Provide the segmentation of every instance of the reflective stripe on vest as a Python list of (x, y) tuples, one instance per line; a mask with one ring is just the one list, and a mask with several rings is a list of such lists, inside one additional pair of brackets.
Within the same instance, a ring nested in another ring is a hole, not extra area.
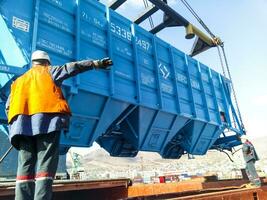
[(70, 109), (64, 97), (60, 88), (54, 82), (49, 72), (51, 67), (39, 66), (33, 66), (30, 70), (20, 77), (11, 85), (10, 102), (9, 110), (8, 115), (8, 123), (10, 123), (15, 116), (22, 114), (27, 115), (31, 115), (39, 113), (61, 113), (70, 114)]

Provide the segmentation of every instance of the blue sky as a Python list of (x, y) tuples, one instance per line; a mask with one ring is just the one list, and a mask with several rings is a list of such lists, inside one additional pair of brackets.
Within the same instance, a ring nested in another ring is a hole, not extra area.
[[(222, 1), (206, 0), (199, 1), (193, 0), (186, 0), (194, 9), (215, 35), (220, 37), (224, 42), (228, 60), (243, 120), (249, 136), (252, 138), (256, 137), (267, 136), (267, 132), (265, 126), (267, 123), (267, 39), (267, 0), (226, 0)], [(179, 49), (189, 53), (191, 49), (193, 41), (184, 39), (185, 32), (184, 28), (167, 28), (157, 35)], [(217, 71), (222, 72), (218, 54), (216, 47), (203, 53), (195, 58)], [(142, 0), (128, 0), (128, 3), (123, 7), (119, 9), (120, 13), (131, 18), (139, 13), (144, 7)], [(199, 28), (203, 30), (202, 28), (190, 13), (179, 0), (169, 0), (170, 6), (192, 23)], [(160, 14), (152, 16), (155, 24), (159, 23), (162, 18)], [(149, 24), (145, 23), (141, 25), (147, 28)], [(133, 12), (129, 13), (129, 7), (131, 7)]]

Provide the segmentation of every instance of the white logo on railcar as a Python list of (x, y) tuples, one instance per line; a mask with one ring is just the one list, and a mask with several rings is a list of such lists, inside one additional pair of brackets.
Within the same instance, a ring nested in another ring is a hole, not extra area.
[(163, 78), (166, 79), (169, 77), (170, 73), (167, 68), (164, 64), (160, 63), (159, 65), (159, 69), (161, 73)]

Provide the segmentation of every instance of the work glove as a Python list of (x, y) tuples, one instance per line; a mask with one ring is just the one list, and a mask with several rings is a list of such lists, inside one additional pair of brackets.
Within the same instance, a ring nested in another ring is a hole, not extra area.
[(107, 69), (107, 70), (111, 68), (109, 67), (113, 65), (113, 64), (112, 60), (108, 57), (106, 58), (104, 58), (100, 60), (97, 60), (93, 61), (96, 69)]

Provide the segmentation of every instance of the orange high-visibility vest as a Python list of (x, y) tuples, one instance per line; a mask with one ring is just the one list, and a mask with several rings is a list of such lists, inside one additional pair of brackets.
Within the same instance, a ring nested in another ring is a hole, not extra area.
[(33, 66), (30, 70), (20, 77), (14, 81), (15, 82), (11, 85), (10, 102), (8, 116), (8, 123), (10, 123), (15, 116), (23, 114), (24, 115), (31, 115), (39, 113), (60, 113), (71, 114), (70, 109), (62, 93), (61, 88), (56, 85), (53, 80), (49, 72), (51, 67), (41, 66)]

